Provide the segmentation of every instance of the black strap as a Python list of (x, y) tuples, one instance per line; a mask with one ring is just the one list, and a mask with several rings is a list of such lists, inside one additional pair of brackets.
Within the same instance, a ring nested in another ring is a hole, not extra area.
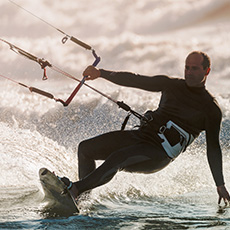
[(124, 120), (122, 124), (121, 128), (122, 132), (125, 128), (130, 117), (131, 113), (129, 113)]

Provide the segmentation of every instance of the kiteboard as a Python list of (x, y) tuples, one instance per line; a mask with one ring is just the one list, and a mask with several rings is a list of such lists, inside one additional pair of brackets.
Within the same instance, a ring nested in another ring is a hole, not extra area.
[(59, 179), (56, 175), (46, 168), (41, 168), (39, 171), (39, 176), (40, 180), (44, 193), (44, 200), (46, 203), (46, 205), (43, 211), (44, 212), (54, 215), (63, 215), (68, 216), (79, 212), (76, 202), (69, 192), (66, 185)]

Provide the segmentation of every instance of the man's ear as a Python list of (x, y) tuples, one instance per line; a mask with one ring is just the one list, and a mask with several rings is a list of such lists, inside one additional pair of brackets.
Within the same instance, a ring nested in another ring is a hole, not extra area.
[(206, 77), (210, 72), (211, 68), (207, 68), (206, 73)]

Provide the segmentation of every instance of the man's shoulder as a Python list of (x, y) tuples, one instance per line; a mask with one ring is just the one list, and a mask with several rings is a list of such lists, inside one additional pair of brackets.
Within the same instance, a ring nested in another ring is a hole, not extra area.
[(222, 115), (222, 112), (218, 102), (216, 98), (207, 90), (205, 90), (206, 94), (206, 101), (205, 99), (206, 105), (206, 109), (208, 113), (209, 116), (212, 117), (216, 117), (214, 118), (220, 117), (221, 119)]
[(174, 76), (164, 75), (159, 75), (163, 77), (164, 77), (173, 82), (178, 83), (183, 83), (181, 82), (185, 83), (185, 79), (183, 78), (178, 77)]
[(180, 87), (185, 87), (185, 80), (182, 78), (172, 76), (164, 75), (159, 75), (158, 78), (159, 76), (162, 80), (164, 79), (165, 84), (166, 82), (167, 88), (172, 88), (172, 89)]
[(152, 77), (159, 78), (160, 78), (174, 82), (184, 82), (186, 81), (182, 78), (173, 76), (165, 75), (161, 74), (163, 75), (160, 74), (158, 75), (156, 75)]
[(212, 94), (206, 89), (205, 90), (205, 94), (207, 95), (205, 95), (208, 101), (209, 99), (210, 103), (212, 103), (215, 107), (219, 107), (218, 101), (217, 101), (216, 97)]
[(156, 87), (157, 86), (160, 90), (158, 91), (167, 91), (167, 90), (175, 88), (178, 83), (179, 80), (180, 82), (180, 79), (166, 75), (155, 75), (151, 77), (151, 82), (154, 87)]

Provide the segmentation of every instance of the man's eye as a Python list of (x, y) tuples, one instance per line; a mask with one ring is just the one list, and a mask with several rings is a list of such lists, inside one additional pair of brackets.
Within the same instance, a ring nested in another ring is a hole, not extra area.
[(194, 70), (197, 70), (199, 68), (195, 66), (191, 68)]

